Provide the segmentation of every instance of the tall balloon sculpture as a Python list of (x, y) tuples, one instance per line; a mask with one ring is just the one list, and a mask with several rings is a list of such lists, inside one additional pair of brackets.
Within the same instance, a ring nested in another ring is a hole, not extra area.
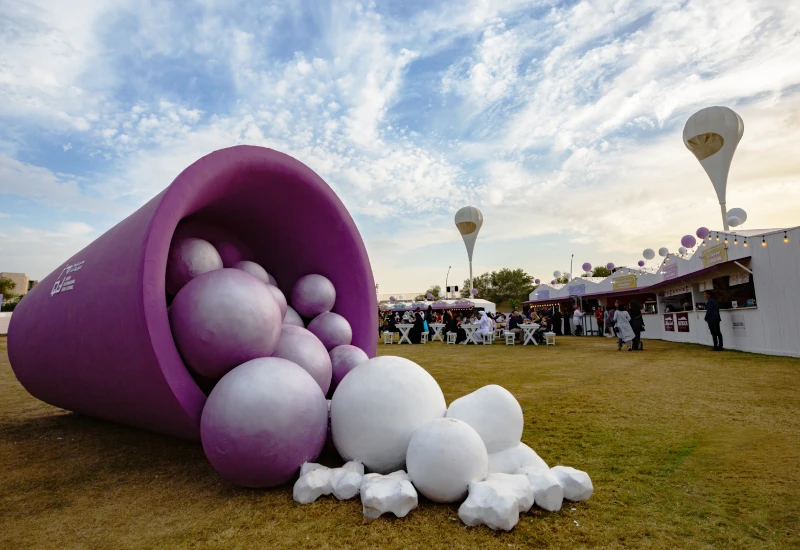
[(728, 216), (726, 205), (726, 193), (727, 181), (730, 167), (735, 150), (742, 137), (744, 129), (743, 122), (740, 116), (729, 108), (716, 106), (702, 109), (690, 117), (686, 123), (683, 135), (684, 144), (694, 154), (709, 177), (716, 192), (720, 206), (723, 220), (724, 230), (729, 231)]
[(468, 206), (458, 210), (455, 216), (455, 224), (463, 239), (468, 252), (469, 266), (470, 294), (472, 294), (473, 286), (472, 261), (473, 251), (477, 237), (483, 222), (483, 216), (479, 208)]

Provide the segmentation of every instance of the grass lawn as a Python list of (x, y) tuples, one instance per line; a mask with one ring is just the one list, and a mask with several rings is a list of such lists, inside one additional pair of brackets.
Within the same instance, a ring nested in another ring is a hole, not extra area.
[(447, 346), (436, 342), (425, 346), (379, 346), (379, 353), (402, 355), (424, 366), (439, 381), (448, 402), (491, 382), (507, 387), (520, 401), (526, 420), (523, 439), (551, 465), (564, 464), (588, 471), (596, 491), (589, 502), (566, 506), (556, 514), (533, 508), (509, 534), (467, 527), (457, 520), (457, 505), (437, 505), (424, 500), (406, 519), (365, 520), (358, 500), (340, 502), (328, 497), (302, 507), (292, 502), (291, 485), (270, 491), (234, 488), (216, 475), (198, 445), (77, 416), (35, 400), (22, 389), (9, 367), (4, 336), (0, 348), (0, 548), (309, 548), (512, 548), (523, 547), (800, 548), (800, 360), (730, 352), (711, 354), (704, 347), (650, 341), (643, 353), (618, 352), (611, 340), (596, 338), (559, 338), (557, 347)]

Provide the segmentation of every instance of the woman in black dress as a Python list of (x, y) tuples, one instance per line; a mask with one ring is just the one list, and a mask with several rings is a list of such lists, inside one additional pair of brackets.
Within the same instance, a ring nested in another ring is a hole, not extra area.
[(424, 330), (424, 318), (419, 308), (418, 307), (415, 311), (413, 319), (413, 326), (409, 332), (409, 339), (412, 344), (417, 344), (421, 343), (421, 335)]

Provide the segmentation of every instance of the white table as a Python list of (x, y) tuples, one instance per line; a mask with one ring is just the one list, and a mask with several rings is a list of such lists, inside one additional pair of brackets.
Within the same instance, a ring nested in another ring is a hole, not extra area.
[(474, 337), (475, 332), (478, 330), (479, 326), (478, 324), (462, 324), (461, 327), (465, 330), (466, 334), (466, 344), (472, 343), (473, 344), (477, 344)]
[(402, 344), (404, 340), (409, 344), (412, 344), (409, 338), (409, 334), (410, 330), (415, 325), (411, 324), (406, 324), (396, 324), (395, 326), (399, 329), (400, 333), (400, 339), (398, 344)]
[(440, 323), (433, 323), (429, 325), (434, 331), (431, 341), (438, 339), (439, 341), (444, 342), (442, 331), (446, 324)]
[(535, 331), (539, 329), (540, 325), (536, 323), (529, 324), (523, 324), (518, 326), (524, 333), (523, 345), (527, 345), (529, 342), (534, 344), (538, 346), (538, 342), (535, 340), (534, 335)]

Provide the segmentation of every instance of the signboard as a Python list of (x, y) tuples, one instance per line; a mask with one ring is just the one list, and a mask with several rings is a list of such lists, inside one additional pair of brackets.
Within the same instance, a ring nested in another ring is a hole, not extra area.
[(673, 264), (669, 265), (662, 268), (661, 272), (665, 281), (668, 280), (674, 279), (678, 277), (678, 263)]
[(543, 291), (538, 291), (536, 292), (536, 296), (537, 300), (545, 300), (549, 299), (550, 295), (550, 291), (548, 290), (541, 290)]
[(705, 268), (728, 261), (727, 246), (723, 243), (711, 247), (702, 252), (703, 263)]
[(637, 284), (637, 277), (634, 275), (627, 275), (623, 276), (617, 277), (612, 280), (613, 289), (616, 290), (636, 288)]
[(746, 336), (746, 328), (744, 316), (740, 313), (732, 313), (731, 316), (734, 334), (736, 336)]
[(691, 293), (692, 289), (691, 285), (683, 285), (678, 287), (672, 288), (664, 291), (664, 297), (669, 297), (676, 296), (688, 293)]
[(577, 285), (570, 285), (569, 287), (569, 291), (570, 295), (582, 296), (585, 295), (585, 284), (581, 284)]
[(664, 330), (670, 332), (675, 332), (674, 316), (673, 314), (664, 314)]
[(677, 323), (677, 331), (686, 333), (690, 332), (689, 327), (689, 318), (688, 313), (676, 313)]

